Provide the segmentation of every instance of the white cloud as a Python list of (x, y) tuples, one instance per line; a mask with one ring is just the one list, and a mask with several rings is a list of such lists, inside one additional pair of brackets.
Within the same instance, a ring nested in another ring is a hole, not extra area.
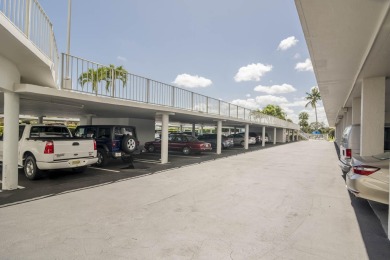
[(284, 103), (287, 103), (288, 101), (285, 97), (281, 96), (267, 95), (263, 95), (265, 96), (258, 96), (256, 97), (256, 101), (259, 105), (264, 106), (268, 105), (269, 104), (280, 105)]
[(249, 97), (247, 98), (251, 97), (251, 94), (246, 94), (246, 97)]
[(247, 81), (260, 81), (261, 77), (263, 76), (268, 72), (272, 70), (273, 66), (271, 65), (266, 65), (259, 63), (255, 64), (250, 64), (246, 66), (240, 68), (234, 78), (236, 82)]
[(117, 56), (117, 60), (121, 62), (127, 62), (127, 58), (126, 58), (122, 56)]
[(209, 79), (203, 77), (199, 77), (198, 75), (193, 76), (188, 74), (179, 74), (181, 75), (177, 75), (177, 76), (173, 83), (179, 86), (183, 87), (192, 88), (203, 87), (207, 87), (211, 85), (212, 83), (213, 82)]
[(302, 100), (300, 101), (295, 101), (291, 103), (285, 104), (286, 107), (298, 107), (300, 106), (304, 107), (307, 103), (307, 101)]
[(299, 71), (313, 71), (313, 68), (311, 60), (309, 58), (304, 61), (306, 62), (297, 63), (295, 67), (296, 70)]
[(258, 103), (257, 103), (255, 99), (249, 99), (245, 100), (239, 99), (235, 99), (237, 100), (233, 100), (231, 103), (239, 106), (254, 110), (260, 108)]
[(294, 46), (298, 43), (299, 40), (294, 37), (296, 36), (291, 36), (281, 41), (277, 49), (277, 50), (281, 50), (283, 51), (288, 49)]
[(254, 90), (259, 92), (263, 92), (269, 94), (277, 94), (288, 93), (296, 91), (296, 89), (291, 85), (287, 84), (284, 84), (280, 85), (264, 86), (260, 85), (255, 87)]
[(301, 56), (299, 53), (296, 53), (293, 57), (294, 59), (298, 59), (302, 57)]

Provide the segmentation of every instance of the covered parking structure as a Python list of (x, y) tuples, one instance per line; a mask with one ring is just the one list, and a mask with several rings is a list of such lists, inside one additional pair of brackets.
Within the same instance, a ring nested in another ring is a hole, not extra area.
[(359, 124), (361, 133), (360, 140), (360, 155), (367, 156), (384, 153), (384, 125), (390, 123), (390, 93), (389, 89), (390, 63), (390, 1), (342, 0), (344, 1), (332, 0), (325, 1), (317, 0), (295, 0), (296, 5), (320, 91), (329, 125), (336, 127), (336, 141), (340, 144), (344, 127), (354, 124)]
[[(168, 127), (169, 121), (194, 124), (198, 123), (217, 126), (218, 139), (221, 139), (222, 125), (240, 125), (246, 129), (245, 148), (248, 149), (248, 134), (251, 125), (261, 127), (265, 134), (265, 127), (273, 129), (274, 142), (285, 142), (285, 132), (299, 129), (298, 125), (266, 115), (253, 116), (251, 110), (169, 85), (125, 72), (119, 72), (110, 67), (69, 55), (59, 55), (57, 48), (52, 24), (37, 1), (10, 1), (0, 6), (0, 101), (0, 113), (4, 114), (4, 138), (3, 145), (7, 150), (3, 157), (3, 170), (2, 189), (16, 189), (18, 185), (17, 173), (18, 169), (18, 127), (20, 114), (36, 116), (41, 119), (45, 116), (79, 117), (82, 124), (128, 124), (137, 126), (141, 142), (153, 139), (156, 119), (162, 121), (162, 136), (161, 163), (168, 163)], [(217, 153), (221, 153), (221, 145), (218, 141)]]

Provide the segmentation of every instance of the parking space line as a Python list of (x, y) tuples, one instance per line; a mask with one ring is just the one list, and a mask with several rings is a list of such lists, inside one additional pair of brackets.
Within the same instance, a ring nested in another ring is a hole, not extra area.
[(169, 154), (169, 156), (176, 157), (191, 158), (195, 158), (200, 159), (201, 157), (192, 156), (180, 155), (173, 155)]
[(113, 172), (119, 173), (120, 171), (108, 169), (94, 167), (90, 167), (88, 168), (99, 170)]
[[(21, 186), (17, 186), (18, 189), (25, 189), (25, 187)], [(2, 181), (0, 181), (0, 184), (2, 184)]]
[(152, 160), (140, 159), (134, 159), (134, 162), (141, 162), (146, 163), (157, 164), (161, 164), (161, 162), (156, 160)]

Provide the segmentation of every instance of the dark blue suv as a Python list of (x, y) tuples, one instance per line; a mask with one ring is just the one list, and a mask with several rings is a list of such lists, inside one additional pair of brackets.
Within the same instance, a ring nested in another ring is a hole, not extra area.
[(109, 158), (121, 158), (125, 162), (131, 162), (133, 154), (140, 154), (139, 145), (139, 141), (137, 140), (136, 129), (134, 126), (117, 125), (79, 125), (75, 130), (75, 137), (92, 138), (96, 140), (97, 148), (97, 153), (98, 161), (95, 165), (100, 167), (105, 166), (108, 162)]

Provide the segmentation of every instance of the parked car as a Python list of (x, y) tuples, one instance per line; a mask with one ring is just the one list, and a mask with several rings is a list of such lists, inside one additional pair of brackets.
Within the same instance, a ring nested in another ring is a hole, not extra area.
[[(268, 135), (268, 133), (265, 133), (265, 141), (266, 143), (271, 141)], [(260, 131), (259, 135), (260, 137), (260, 142), (262, 142), (262, 134)]]
[(389, 165), (390, 153), (388, 152), (383, 154), (372, 156), (364, 156), (354, 155), (352, 158), (352, 165), (349, 172), (346, 175), (346, 184), (349, 191), (357, 197), (379, 202), (385, 204), (389, 204)]
[[(168, 149), (171, 151), (180, 151), (184, 153), (182, 154), (188, 155), (192, 153), (200, 153), (204, 151), (208, 151), (212, 150), (211, 144), (206, 142), (200, 141), (196, 138), (192, 136), (184, 134), (170, 134), (168, 142)], [(145, 150), (149, 152), (155, 152), (161, 150), (161, 140), (156, 140), (154, 141), (146, 142), (144, 146)]]
[[(351, 125), (346, 127), (343, 132), (340, 143), (339, 147), (340, 151), (339, 165), (344, 174), (345, 173), (349, 172), (351, 167), (351, 158), (356, 155), (360, 155), (360, 125), (356, 124), (357, 125)], [(385, 131), (384, 142), (384, 150), (389, 152), (390, 148), (390, 126), (385, 126), (384, 133)]]
[[(254, 132), (249, 132), (248, 135), (249, 133), (249, 137), (254, 137), (256, 141), (257, 144), (260, 144), (261, 142), (261, 136), (258, 134)], [(237, 133), (243, 136), (245, 136), (245, 132), (240, 132), (242, 133)]]
[[(234, 145), (239, 146), (244, 146), (245, 144), (245, 139), (244, 134), (232, 134), (227, 137), (233, 139)], [(256, 144), (256, 138), (254, 137), (249, 137), (248, 142), (248, 144)]]
[[(96, 142), (92, 139), (73, 138), (68, 128), (62, 125), (19, 125), (19, 138), (18, 149), (18, 164), (22, 167), (27, 178), (31, 180), (39, 178), (42, 170), (69, 169), (78, 172), (83, 172), (88, 166), (97, 162)], [(3, 160), (4, 147), (3, 146), (3, 136), (0, 137), (0, 161)]]
[(124, 162), (128, 162), (132, 160), (131, 155), (140, 153), (139, 146), (139, 142), (137, 139), (136, 129), (134, 126), (122, 125), (79, 125), (75, 130), (75, 136), (85, 138), (92, 138), (96, 140), (97, 146), (97, 153), (98, 159), (96, 166), (100, 167), (105, 166), (108, 162), (110, 158), (115, 158), (113, 159), (121, 158)]
[[(198, 136), (198, 140), (210, 143), (213, 149), (216, 149), (217, 145), (217, 134), (205, 134)], [(221, 138), (221, 147), (225, 149), (231, 147), (235, 146), (234, 145), (233, 139), (222, 135)]]

